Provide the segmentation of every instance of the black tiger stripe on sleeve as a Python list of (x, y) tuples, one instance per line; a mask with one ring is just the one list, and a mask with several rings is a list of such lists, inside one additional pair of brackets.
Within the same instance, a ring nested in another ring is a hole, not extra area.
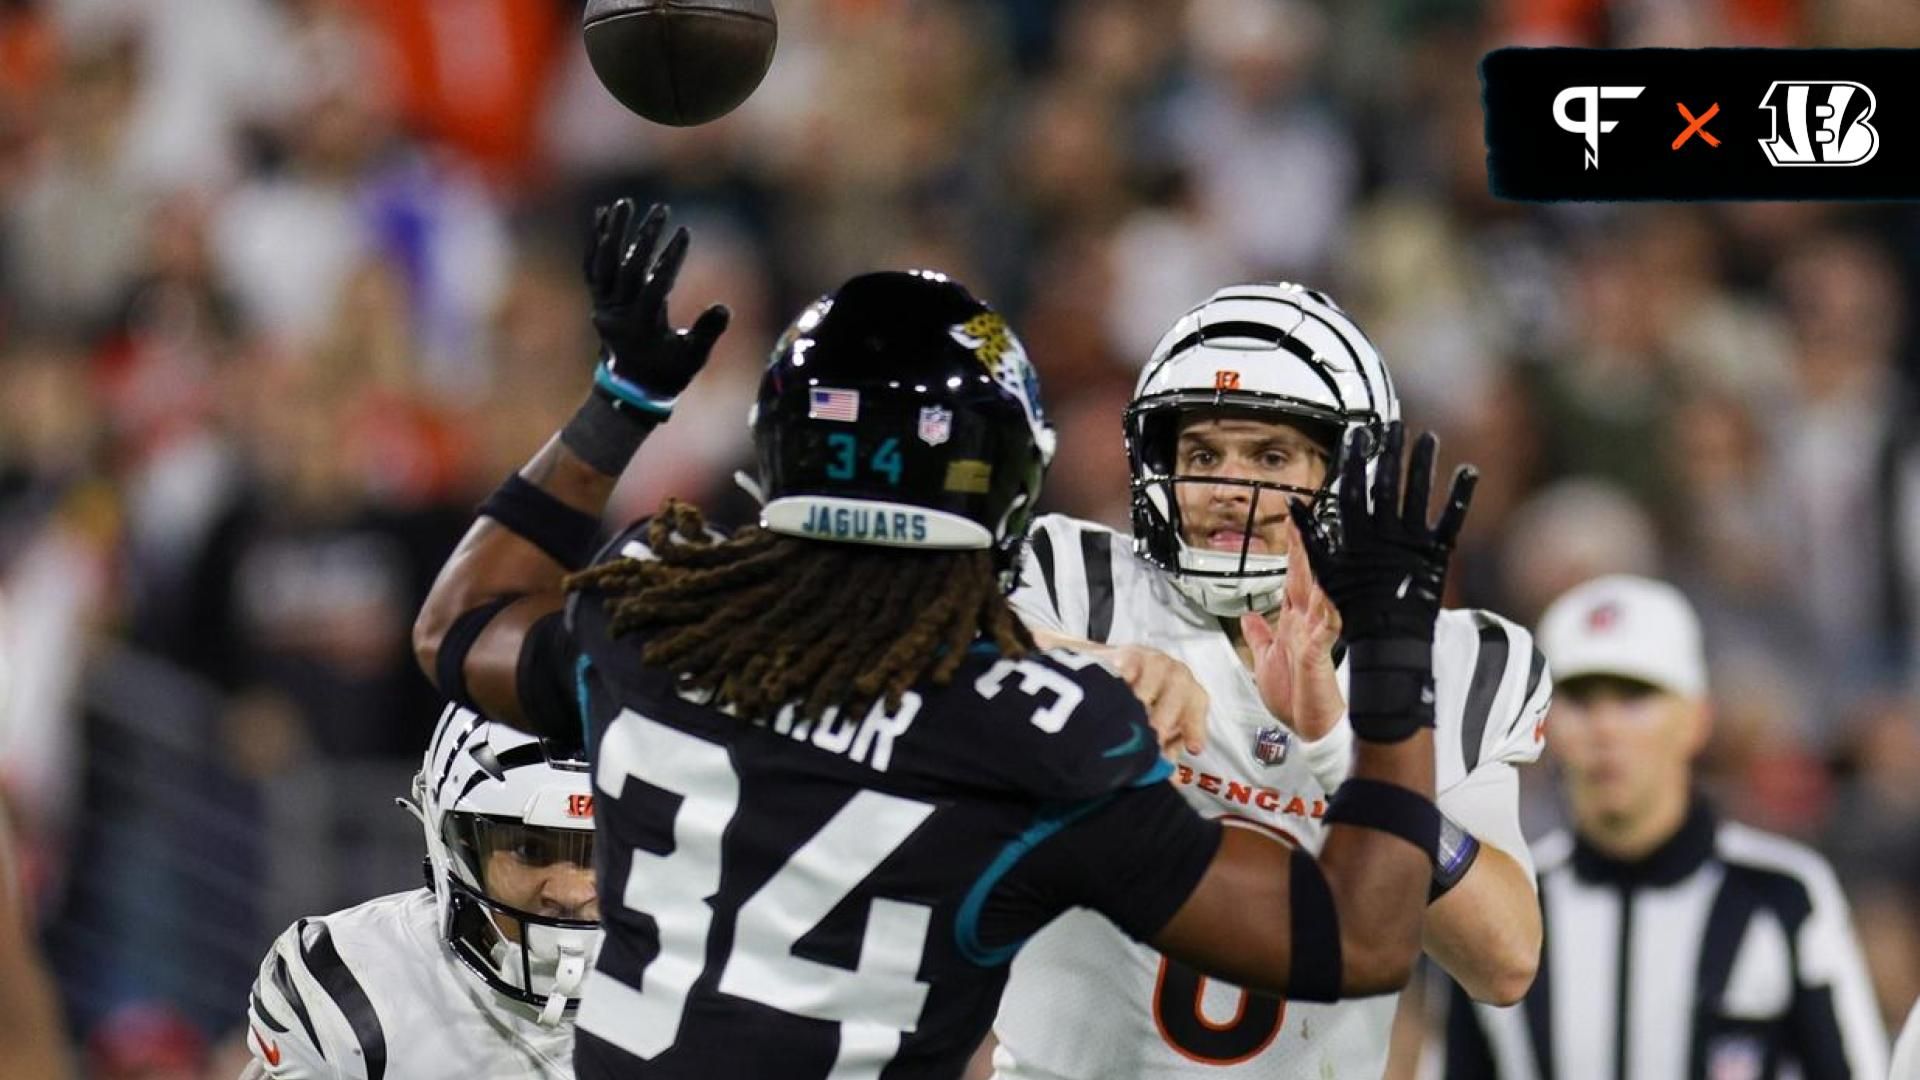
[(1479, 643), (1474, 667), (1465, 702), (1461, 738), (1461, 753), (1467, 771), (1472, 771), (1479, 763), (1485, 731), (1506, 672), (1510, 650), (1509, 633), (1501, 622), (1476, 611), (1472, 617), (1479, 629)]
[[(302, 923), (300, 937), (303, 958), (310, 972), (347, 1019), (360, 1045), (367, 1072), (367, 1080), (383, 1080), (387, 1056), (382, 1025), (368, 995), (339, 954), (326, 923)], [(310, 924), (317, 930), (311, 941), (307, 940), (306, 930)]]
[(1051, 534), (1042, 526), (1033, 531), (1029, 544), (1044, 585), (1048, 601), (1056, 619), (1061, 618), (1056, 573), (1055, 556)]
[(1531, 701), (1538, 690), (1540, 684), (1545, 671), (1546, 661), (1543, 653), (1536, 646), (1532, 651), (1528, 681), (1524, 701)]
[(1105, 644), (1111, 634), (1115, 601), (1112, 548), (1113, 535), (1103, 530), (1088, 530), (1081, 534), (1081, 545), (1088, 596), (1087, 638), (1093, 641)]
[(1543, 714), (1550, 699), (1552, 688), (1546, 658), (1536, 644), (1531, 649), (1530, 663), (1527, 683), (1520, 707), (1516, 712), (1513, 724), (1518, 725), (1539, 714)]
[(267, 1009), (256, 989), (249, 992), (249, 1001), (253, 1014), (257, 1017), (271, 1030), (277, 1033), (285, 1033), (290, 1030), (287, 1026), (279, 1021), (272, 1012)]
[[(290, 1005), (310, 1044), (325, 1058), (324, 1046), (319, 1039), (308, 1010), (293, 981), (284, 957), (276, 952), (274, 956), (271, 977), (276, 990)], [(267, 1016), (262, 1009), (263, 1020)]]

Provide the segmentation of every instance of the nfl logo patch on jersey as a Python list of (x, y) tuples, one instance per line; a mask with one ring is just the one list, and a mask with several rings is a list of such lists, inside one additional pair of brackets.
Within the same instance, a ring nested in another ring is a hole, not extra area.
[(1255, 759), (1265, 766), (1271, 767), (1282, 764), (1286, 759), (1291, 744), (1291, 734), (1284, 726), (1275, 724), (1263, 727), (1256, 732), (1253, 752)]
[(918, 424), (918, 438), (930, 446), (939, 446), (948, 441), (951, 433), (952, 411), (940, 406), (926, 406), (919, 411)]

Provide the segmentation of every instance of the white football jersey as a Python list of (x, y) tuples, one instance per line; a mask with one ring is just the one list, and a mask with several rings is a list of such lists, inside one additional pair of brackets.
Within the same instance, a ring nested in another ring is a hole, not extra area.
[[(1005, 1080), (1091, 1080), (1118, 1077), (1379, 1077), (1384, 1071), (1397, 995), (1321, 1005), (1250, 996), (1231, 984), (1206, 979), (1131, 940), (1097, 913), (1075, 909), (1050, 923), (1016, 956), (995, 1025), (997, 1075)], [(1289, 732), (1268, 713), (1221, 624), (1172, 588), (1165, 573), (1133, 555), (1126, 538), (1095, 524), (1049, 515), (1038, 522), (1012, 603), (1029, 624), (1097, 642), (1149, 645), (1184, 661), (1211, 694), (1207, 749), (1178, 759), (1172, 780), (1203, 815), (1248, 818), (1315, 852), (1323, 842), (1328, 793), (1309, 771)], [(1435, 644), (1437, 802), (1444, 813), (1476, 837), (1532, 867), (1518, 821), (1516, 766), (1538, 759), (1552, 682), (1528, 631), (1490, 612), (1447, 610), (1438, 619)]]
[(465, 972), (440, 937), (433, 893), (423, 889), (384, 897), (331, 915), (299, 920), (276, 940), (263, 963), (249, 1000), (249, 1048), (267, 1076), (289, 1080), (571, 1080), (575, 1025), (570, 1017), (549, 1028), (535, 1022), (536, 1010), (487, 991)]

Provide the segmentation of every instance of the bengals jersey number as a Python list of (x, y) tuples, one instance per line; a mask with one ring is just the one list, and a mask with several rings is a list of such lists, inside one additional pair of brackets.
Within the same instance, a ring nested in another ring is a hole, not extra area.
[(1286, 1001), (1277, 996), (1239, 989), (1235, 1014), (1223, 1023), (1209, 1019), (1204, 1010), (1204, 998), (1209, 979), (1193, 969), (1163, 956), (1158, 969), (1152, 1005), (1154, 1022), (1163, 1039), (1179, 1053), (1199, 1063), (1218, 1066), (1237, 1064), (1262, 1052), (1275, 1039), (1284, 1021)]

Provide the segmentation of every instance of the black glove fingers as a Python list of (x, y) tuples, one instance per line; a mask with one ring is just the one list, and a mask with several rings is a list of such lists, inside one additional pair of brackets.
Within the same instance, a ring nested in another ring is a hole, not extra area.
[(1473, 466), (1463, 464), (1456, 469), (1453, 475), (1447, 502), (1434, 532), (1435, 541), (1445, 550), (1450, 550), (1457, 539), (1466, 518), (1479, 475)]
[(652, 265), (641, 301), (644, 310), (663, 310), (668, 296), (673, 288), (689, 248), (690, 238), (685, 226), (676, 229)]
[(1439, 440), (1431, 431), (1425, 431), (1415, 440), (1404, 484), (1405, 491), (1402, 515), (1403, 524), (1409, 535), (1422, 536), (1427, 534), (1429, 506), (1434, 466)]
[(616, 201), (609, 219), (608, 226), (616, 241), (616, 261), (624, 259), (626, 248), (631, 242), (637, 208), (632, 199), (624, 197)]
[(1404, 425), (1397, 420), (1387, 426), (1381, 451), (1374, 464), (1372, 499), (1374, 513), (1384, 521), (1392, 520), (1400, 514), (1400, 480), (1405, 439)]
[(730, 309), (723, 304), (715, 304), (704, 311), (684, 334), (688, 349), (702, 362), (715, 342), (725, 331), (730, 323)]
[(648, 273), (659, 236), (666, 223), (667, 211), (663, 205), (654, 203), (632, 233), (622, 253), (616, 302), (625, 305), (632, 303), (647, 284)]
[(618, 272), (620, 255), (625, 240), (626, 222), (632, 208), (630, 200), (620, 199), (610, 206), (602, 206), (597, 209), (595, 217), (595, 240), (589, 251), (586, 267), (586, 276), (597, 300), (611, 287)]

